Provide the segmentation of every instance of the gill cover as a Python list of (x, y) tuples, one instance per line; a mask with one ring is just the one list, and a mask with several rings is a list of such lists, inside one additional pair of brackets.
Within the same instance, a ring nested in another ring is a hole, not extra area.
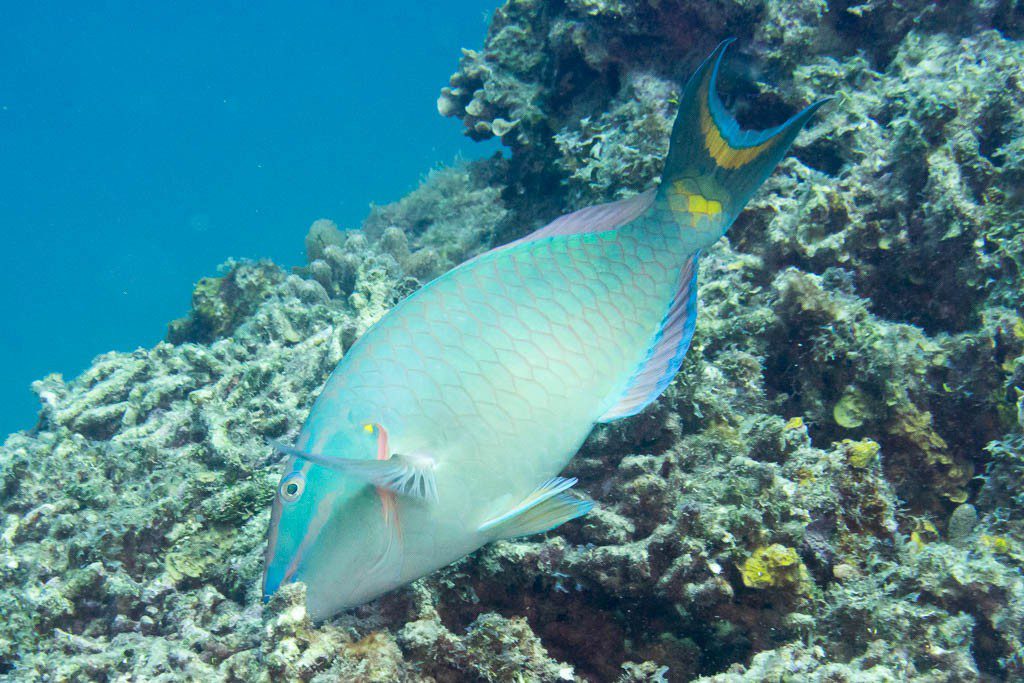
[[(296, 449), (277, 449), (292, 456), (287, 461), (275, 495), (268, 529), (263, 580), (263, 593), (265, 598), (275, 592), (280, 585), (295, 580), (311, 551), (338, 505), (353, 495), (354, 491), (361, 487), (360, 482), (352, 482), (341, 473), (305, 458)], [(365, 457), (372, 453), (373, 437), (364, 438), (338, 430), (324, 446), (332, 452), (341, 452)]]

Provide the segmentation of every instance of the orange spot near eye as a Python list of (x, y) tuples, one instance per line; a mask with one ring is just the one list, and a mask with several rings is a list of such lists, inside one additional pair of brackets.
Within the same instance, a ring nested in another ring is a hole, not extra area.
[(397, 502), (395, 493), (378, 487), (377, 491), (381, 501), (382, 507), (382, 514), (385, 525), (395, 528), (400, 539), (403, 533), (399, 524)]
[(377, 460), (387, 460), (390, 456), (388, 445), (388, 435), (386, 430), (380, 425), (375, 423), (367, 426), (370, 427), (370, 431), (376, 430), (378, 438)]
[[(386, 525), (394, 527), (400, 540), (402, 533), (398, 514), (397, 499), (395, 493), (382, 487), (375, 487), (381, 501), (383, 518)], [(377, 431), (377, 460), (386, 460), (390, 458), (388, 442), (388, 433), (379, 423), (364, 425), (364, 431), (370, 432)]]

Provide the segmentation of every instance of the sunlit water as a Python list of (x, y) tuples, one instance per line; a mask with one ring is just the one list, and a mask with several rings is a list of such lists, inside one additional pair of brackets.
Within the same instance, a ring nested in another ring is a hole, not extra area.
[(471, 157), (489, 154), (496, 146), (475, 145), (462, 136), (459, 122), (436, 115), (436, 95), (458, 63), (458, 46), (478, 47), (485, 33), (486, 12), (497, 3), (484, 0), (443, 0), (439, 3), (322, 3), (301, 9), (198, 2), (171, 5), (7, 4), (0, 26), (0, 273), (0, 434), (33, 426), (37, 404), (29, 382), (55, 370), (73, 377), (98, 353), (154, 344), (164, 336), (168, 320), (186, 314), (192, 283), (229, 257), (270, 258), (285, 266), (301, 263), (305, 230), (315, 218), (330, 217), (344, 227), (357, 227), (369, 204), (398, 200), (430, 168), (460, 155)]

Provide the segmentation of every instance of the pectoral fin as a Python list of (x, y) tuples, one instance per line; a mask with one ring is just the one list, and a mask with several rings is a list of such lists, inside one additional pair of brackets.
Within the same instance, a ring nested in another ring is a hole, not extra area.
[(593, 508), (593, 502), (577, 498), (566, 491), (577, 483), (577, 479), (556, 477), (543, 483), (514, 508), (501, 516), (489, 520), (479, 527), (479, 532), (489, 532), (494, 534), (495, 539), (506, 539), (546, 532), (570, 520), (586, 514)]
[(427, 456), (395, 454), (386, 459), (380, 460), (346, 459), (311, 453), (289, 446), (274, 442), (271, 444), (279, 451), (346, 474), (381, 488), (403, 495), (435, 502), (438, 498), (433, 459)]

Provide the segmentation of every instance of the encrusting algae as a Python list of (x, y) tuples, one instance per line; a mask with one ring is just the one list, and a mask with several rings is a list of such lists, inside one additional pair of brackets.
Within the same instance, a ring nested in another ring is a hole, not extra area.
[(854, 429), (863, 425), (868, 418), (867, 398), (857, 389), (846, 391), (833, 408), (833, 416), (836, 423), (840, 426), (847, 429)]
[(801, 585), (809, 581), (809, 576), (795, 549), (777, 544), (756, 548), (740, 567), (742, 581), (747, 587), (756, 589), (783, 588), (798, 590)]
[[(1024, 96), (1017, 73), (1024, 60), (1024, 18), (1011, 2), (868, 3), (749, 1), (657, 3), (513, 1), (495, 11), (483, 48), (465, 52), (438, 105), (477, 138), (499, 135), (509, 154), (436, 172), (400, 203), (374, 208), (360, 230), (322, 224), (310, 233), (307, 265), (290, 273), (269, 263), (233, 262), (197, 292), (193, 312), (152, 349), (105, 354), (74, 380), (52, 375), (34, 384), (41, 406), (38, 425), (7, 438), (0, 451), (0, 673), (4, 680), (414, 681), (505, 680), (514, 675), (541, 681), (1012, 680), (1024, 677), (1024, 433), (1024, 337), (1018, 331), (1024, 306), (1024, 203)], [(269, 508), (281, 470), (267, 440), (295, 434), (332, 369), (367, 328), (399, 300), (445, 270), (572, 209), (641, 192), (659, 175), (681, 81), (726, 34), (737, 35), (737, 58), (721, 76), (742, 124), (783, 120), (801, 104), (834, 94), (838, 105), (807, 130), (731, 230), (702, 256), (699, 316), (690, 352), (663, 397), (635, 417), (597, 429), (565, 472), (600, 507), (544, 536), (499, 542), (404, 588), (318, 625), (309, 620), (303, 584), (287, 584), (264, 605), (258, 588)], [(842, 426), (833, 411), (847, 393), (860, 397), (856, 427)]]
[(848, 462), (855, 468), (866, 468), (874, 462), (880, 450), (879, 444), (869, 439), (859, 441), (855, 441), (848, 439), (843, 439), (842, 445), (847, 455)]

